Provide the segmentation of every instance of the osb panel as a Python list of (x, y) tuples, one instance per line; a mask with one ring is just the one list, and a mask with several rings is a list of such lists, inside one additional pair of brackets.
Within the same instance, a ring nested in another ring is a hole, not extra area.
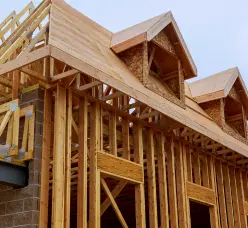
[(241, 102), (239, 95), (234, 87), (233, 86), (228, 95), (228, 96), (235, 100), (236, 101)]
[(204, 110), (213, 120), (216, 124), (217, 123), (221, 128), (223, 124), (223, 115), (224, 111), (221, 107), (221, 101), (219, 100), (213, 100), (215, 101), (206, 102), (208, 103), (203, 103), (201, 106)]
[(147, 78), (149, 74), (148, 63), (148, 44), (149, 43), (145, 42), (143, 44), (143, 66), (142, 64), (143, 69), (141, 70), (143, 70), (142, 75), (143, 73), (143, 82), (146, 82)]
[(185, 81), (184, 81), (185, 79), (183, 69), (181, 63), (179, 65), (179, 84), (180, 96), (180, 100), (183, 102), (185, 102)]
[(230, 123), (231, 127), (232, 127), (239, 133), (244, 137), (244, 125), (243, 120), (240, 120)]
[(143, 85), (147, 88), (151, 90), (161, 96), (167, 99), (183, 108), (185, 107), (185, 104), (180, 100), (173, 94), (172, 94), (168, 88), (165, 83), (154, 77), (150, 75), (147, 78), (146, 83)]
[(140, 45), (133, 47), (119, 54), (119, 56), (124, 62), (135, 76), (142, 82), (143, 82), (143, 44), (140, 44)]
[(224, 127), (222, 128), (224, 132), (230, 135), (240, 141), (248, 145), (248, 140), (240, 135), (240, 134), (235, 131), (231, 126), (226, 123), (222, 126)]
[(179, 94), (180, 96), (179, 82), (179, 78), (177, 77), (178, 78), (174, 78), (170, 80), (167, 80), (166, 83), (169, 87), (173, 93), (178, 95), (178, 99), (180, 97)]
[(174, 47), (171, 42), (169, 38), (165, 33), (164, 31), (163, 31), (158, 34), (158, 35), (154, 37), (153, 41), (158, 45), (169, 52), (175, 55), (176, 55), (176, 52)]

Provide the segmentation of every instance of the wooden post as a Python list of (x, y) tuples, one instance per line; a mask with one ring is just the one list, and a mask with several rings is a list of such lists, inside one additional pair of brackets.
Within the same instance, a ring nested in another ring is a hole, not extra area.
[(89, 156), (90, 160), (90, 181), (89, 192), (90, 190), (89, 197), (89, 228), (100, 228), (100, 173), (97, 169), (97, 153), (100, 149), (100, 124), (101, 122), (100, 107), (98, 103), (92, 103), (90, 115), (90, 152)]
[(194, 172), (193, 171), (195, 183), (199, 185), (201, 185), (201, 176), (200, 165), (199, 152), (197, 151), (193, 151), (192, 155), (191, 156), (192, 160), (192, 164)]
[(236, 176), (237, 190), (238, 196), (239, 208), (240, 216), (241, 228), (246, 228), (247, 225), (245, 212), (244, 207), (244, 195), (243, 186), (242, 175), (241, 170), (237, 169), (235, 171)]
[(87, 143), (88, 111), (88, 103), (87, 98), (83, 98), (85, 99), (80, 99), (79, 106), (79, 142), (78, 163), (78, 173), (77, 204), (77, 222), (78, 228), (87, 228), (87, 152), (88, 150)]
[(230, 178), (231, 186), (232, 195), (233, 203), (234, 220), (234, 227), (237, 228), (241, 228), (240, 217), (240, 211), (238, 202), (238, 198), (237, 185), (235, 175), (235, 168), (233, 167), (229, 167)]
[(54, 135), (54, 144), (53, 167), (53, 187), (52, 192), (53, 190), (52, 209), (52, 227), (56, 228), (59, 227), (64, 227), (64, 197), (65, 189), (64, 191), (65, 183), (65, 146), (66, 138), (65, 140), (66, 118), (66, 89), (57, 84), (56, 100), (55, 105), (55, 112)]
[(13, 77), (12, 92), (12, 100), (17, 99), (18, 99), (19, 91), (20, 76), (20, 72), (19, 70), (15, 70), (13, 73)]
[(224, 190), (223, 186), (224, 186), (223, 180), (222, 163), (220, 161), (216, 161), (216, 167), (215, 165), (216, 170), (217, 182), (218, 195), (219, 201), (220, 215), (221, 227), (228, 227), (227, 223), (227, 219), (226, 206)]
[(175, 168), (175, 159), (174, 144), (174, 140), (171, 136), (169, 139), (168, 151), (167, 152), (167, 164), (168, 174), (169, 198), (170, 216), (170, 221), (171, 227), (176, 228), (178, 228), (178, 215), (177, 204), (176, 187)]
[(71, 147), (72, 127), (72, 92), (69, 88), (68, 92), (67, 101), (68, 99), (67, 110), (67, 121), (66, 131), (67, 129), (66, 138), (66, 142), (65, 169), (65, 228), (70, 228), (70, 216), (71, 196)]
[(159, 192), (160, 210), (161, 228), (169, 228), (169, 218), (168, 205), (167, 180), (165, 158), (165, 156), (164, 143), (165, 145), (163, 133), (162, 132), (157, 135), (157, 144), (158, 146), (157, 150), (158, 170), (158, 174)]
[(122, 143), (123, 151), (123, 157), (128, 160), (130, 160), (130, 148), (129, 131), (129, 120), (125, 117), (123, 117), (122, 122), (122, 129), (123, 139)]
[[(230, 180), (229, 169), (227, 165), (225, 164), (223, 164), (222, 167), (223, 176), (224, 186), (223, 186), (225, 191), (226, 207), (227, 212), (228, 226), (230, 228), (234, 228), (233, 208), (232, 199), (231, 186)], [(217, 174), (218, 176), (218, 173)]]
[(42, 169), (41, 178), (41, 183), (40, 204), (40, 215), (39, 222), (40, 228), (47, 228), (48, 226), (48, 211), (49, 189), (49, 170), (50, 156), (51, 150), (50, 152), (51, 144), (51, 125), (52, 103), (52, 92), (48, 90), (45, 91), (44, 108), (44, 128), (43, 133), (42, 154), (42, 164), (41, 171)]
[(116, 112), (110, 112), (109, 115), (109, 141), (110, 151), (113, 155), (117, 156), (117, 146), (116, 129)]
[(158, 228), (157, 208), (156, 186), (155, 166), (154, 146), (154, 136), (153, 131), (151, 128), (148, 130), (147, 149), (146, 153), (147, 155), (147, 169), (148, 189), (148, 196), (149, 214), (149, 218), (150, 228)]
[[(145, 200), (144, 183), (140, 184), (135, 185), (135, 198), (136, 218), (136, 228), (144, 228), (146, 227), (145, 210)], [(139, 122), (136, 122), (134, 125), (134, 161), (139, 164), (144, 165), (143, 162), (143, 141), (142, 128)]]
[(186, 204), (186, 200), (185, 183), (183, 169), (183, 158), (182, 154), (183, 152), (182, 147), (182, 143), (179, 141), (177, 141), (178, 148), (177, 146), (175, 155), (176, 171), (176, 181), (177, 185), (176, 186), (177, 190), (178, 210), (179, 227), (182, 228), (186, 228), (187, 226), (187, 222), (186, 209), (187, 211)]

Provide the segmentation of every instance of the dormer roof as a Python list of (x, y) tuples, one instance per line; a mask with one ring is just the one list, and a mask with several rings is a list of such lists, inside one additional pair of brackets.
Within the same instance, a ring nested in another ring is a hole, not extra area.
[(238, 81), (240, 88), (238, 92), (242, 101), (242, 102), (246, 108), (247, 111), (248, 107), (248, 94), (247, 89), (238, 68), (236, 67), (217, 73), (208, 77), (198, 80), (189, 84), (192, 96), (199, 104), (202, 103), (218, 99), (227, 97), (230, 91), (233, 87), (235, 82)]
[(178, 55), (181, 60), (182, 60), (184, 67), (187, 71), (187, 75), (186, 79), (188, 79), (197, 76), (197, 69), (190, 53), (183, 38), (181, 33), (173, 16), (171, 12), (165, 13), (140, 23), (118, 32), (113, 34), (111, 42), (111, 48), (115, 53), (119, 53), (124, 51), (145, 41), (150, 41), (163, 30), (166, 28), (170, 30), (171, 39)]

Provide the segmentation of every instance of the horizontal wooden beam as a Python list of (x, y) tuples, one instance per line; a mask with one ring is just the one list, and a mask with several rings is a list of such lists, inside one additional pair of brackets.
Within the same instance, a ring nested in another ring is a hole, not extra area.
[(236, 115), (227, 117), (226, 120), (226, 122), (234, 122), (242, 119), (243, 117), (243, 115), (242, 114), (238, 114)]
[(221, 155), (233, 152), (231, 149), (224, 149), (222, 150), (216, 151), (217, 156), (218, 155)]
[(151, 117), (156, 116), (160, 114), (158, 111), (153, 111), (151, 112), (150, 112), (140, 115), (140, 119), (145, 119)]
[(127, 180), (134, 183), (143, 183), (143, 169), (141, 165), (135, 163), (122, 158), (117, 157), (106, 153), (101, 152), (97, 152), (97, 167), (102, 173), (115, 177)]
[(93, 82), (83, 85), (79, 87), (79, 90), (82, 91), (86, 90), (99, 85), (103, 83), (99, 81), (93, 81)]
[(43, 47), (28, 53), (18, 58), (8, 62), (0, 65), (0, 76), (4, 75), (16, 69), (18, 69), (27, 65), (31, 63), (46, 57), (50, 55), (51, 51), (50, 46), (48, 45), (44, 47)]
[(190, 199), (194, 201), (198, 201), (204, 204), (209, 205), (211, 206), (216, 204), (216, 196), (215, 192), (211, 189), (205, 187), (199, 186), (201, 185), (194, 184), (190, 182), (187, 182), (186, 185), (187, 185), (186, 187), (187, 191), (187, 195)]
[(103, 99), (100, 100), (105, 101), (110, 100), (118, 97), (122, 95), (123, 95), (123, 93), (119, 91), (117, 92), (107, 96), (101, 98)]
[(248, 163), (248, 159), (241, 159), (243, 160), (238, 160), (237, 163), (239, 165), (243, 165)]
[(67, 71), (60, 74), (58, 74), (52, 77), (52, 82), (56, 82), (67, 77), (77, 75), (75, 74), (79, 73), (79, 71), (74, 69)]
[(33, 70), (26, 67), (24, 67), (20, 69), (20, 71), (33, 77), (39, 80), (41, 80), (45, 82), (47, 82), (47, 79), (41, 74)]

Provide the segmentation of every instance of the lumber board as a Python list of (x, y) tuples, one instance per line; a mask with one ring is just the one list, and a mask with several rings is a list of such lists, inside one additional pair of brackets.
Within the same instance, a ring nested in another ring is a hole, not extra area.
[(97, 152), (97, 168), (103, 173), (119, 178), (127, 180), (133, 183), (143, 183), (143, 173), (142, 166), (133, 162), (129, 161), (125, 159), (114, 156), (110, 154), (101, 152)]
[(67, 94), (67, 103), (66, 122), (66, 134), (65, 138), (66, 142), (65, 155), (65, 207), (64, 224), (65, 228), (70, 228), (70, 222), (71, 194), (71, 152), (72, 152), (71, 148), (72, 128), (72, 91), (68, 89)]
[(176, 148), (175, 153), (175, 163), (176, 181), (177, 197), (178, 209), (177, 207), (178, 212), (178, 216), (179, 224), (178, 224), (180, 228), (187, 228), (187, 224), (186, 207), (186, 198), (185, 183), (183, 169), (183, 151), (182, 144), (180, 141), (176, 144), (178, 144), (178, 148)]
[(90, 152), (89, 156), (90, 168), (89, 195), (89, 228), (100, 228), (100, 172), (98, 169), (98, 154), (97, 154), (101, 147), (100, 125), (101, 119), (101, 108), (99, 104), (95, 103), (94, 102), (91, 106), (90, 119)]
[(215, 205), (216, 203), (216, 195), (214, 191), (208, 188), (201, 186), (198, 185), (190, 182), (187, 182), (187, 196), (191, 199), (195, 201), (200, 202), (206, 205), (211, 206)]
[(167, 180), (167, 176), (165, 160), (165, 153), (164, 146), (165, 142), (163, 133), (159, 133), (157, 136), (157, 142), (158, 146), (157, 150), (158, 162), (158, 172), (159, 194), (160, 208), (161, 228), (169, 228), (169, 212), (168, 203)]
[(167, 162), (168, 182), (168, 186), (169, 186), (168, 190), (170, 210), (170, 223), (172, 227), (176, 228), (180, 227), (178, 225), (178, 218), (177, 199), (176, 188), (175, 165), (175, 161), (174, 140), (171, 136), (168, 141), (167, 156)]
[[(144, 228), (146, 227), (145, 208), (145, 194), (144, 183), (139, 184), (135, 185), (135, 203), (136, 227), (139, 228)], [(134, 127), (134, 162), (138, 163), (138, 164), (142, 165), (142, 170), (143, 174), (142, 174), (144, 177), (143, 162), (143, 140), (142, 127), (140, 123), (139, 122), (135, 122)]]
[(148, 129), (147, 142), (147, 149), (146, 153), (147, 157), (147, 171), (148, 191), (148, 197), (149, 217), (149, 223), (151, 228), (158, 228), (157, 206), (156, 184), (155, 164), (155, 157), (154, 150), (155, 152), (154, 143), (154, 133), (152, 129)]
[(222, 227), (228, 227), (227, 220), (226, 203), (224, 191), (223, 184), (224, 186), (223, 179), (222, 165), (221, 161), (216, 161), (215, 168), (216, 172), (218, 173), (217, 178), (217, 188), (218, 192), (220, 216), (221, 224)]
[(58, 85), (56, 93), (55, 114), (55, 120), (54, 127), (55, 131), (54, 136), (54, 142), (53, 165), (53, 179), (52, 200), (53, 204), (52, 211), (52, 227), (64, 227), (64, 204), (65, 188), (64, 190), (65, 182), (65, 171), (64, 173), (65, 165), (65, 142), (66, 137), (65, 133), (66, 125), (66, 89)]
[(87, 137), (88, 121), (88, 103), (87, 98), (85, 98), (79, 101), (79, 131), (78, 136), (79, 142), (78, 163), (78, 177), (77, 200), (78, 204), (77, 209), (77, 223), (79, 228), (86, 228), (87, 226), (87, 151), (88, 153), (87, 141), (88, 135)]

